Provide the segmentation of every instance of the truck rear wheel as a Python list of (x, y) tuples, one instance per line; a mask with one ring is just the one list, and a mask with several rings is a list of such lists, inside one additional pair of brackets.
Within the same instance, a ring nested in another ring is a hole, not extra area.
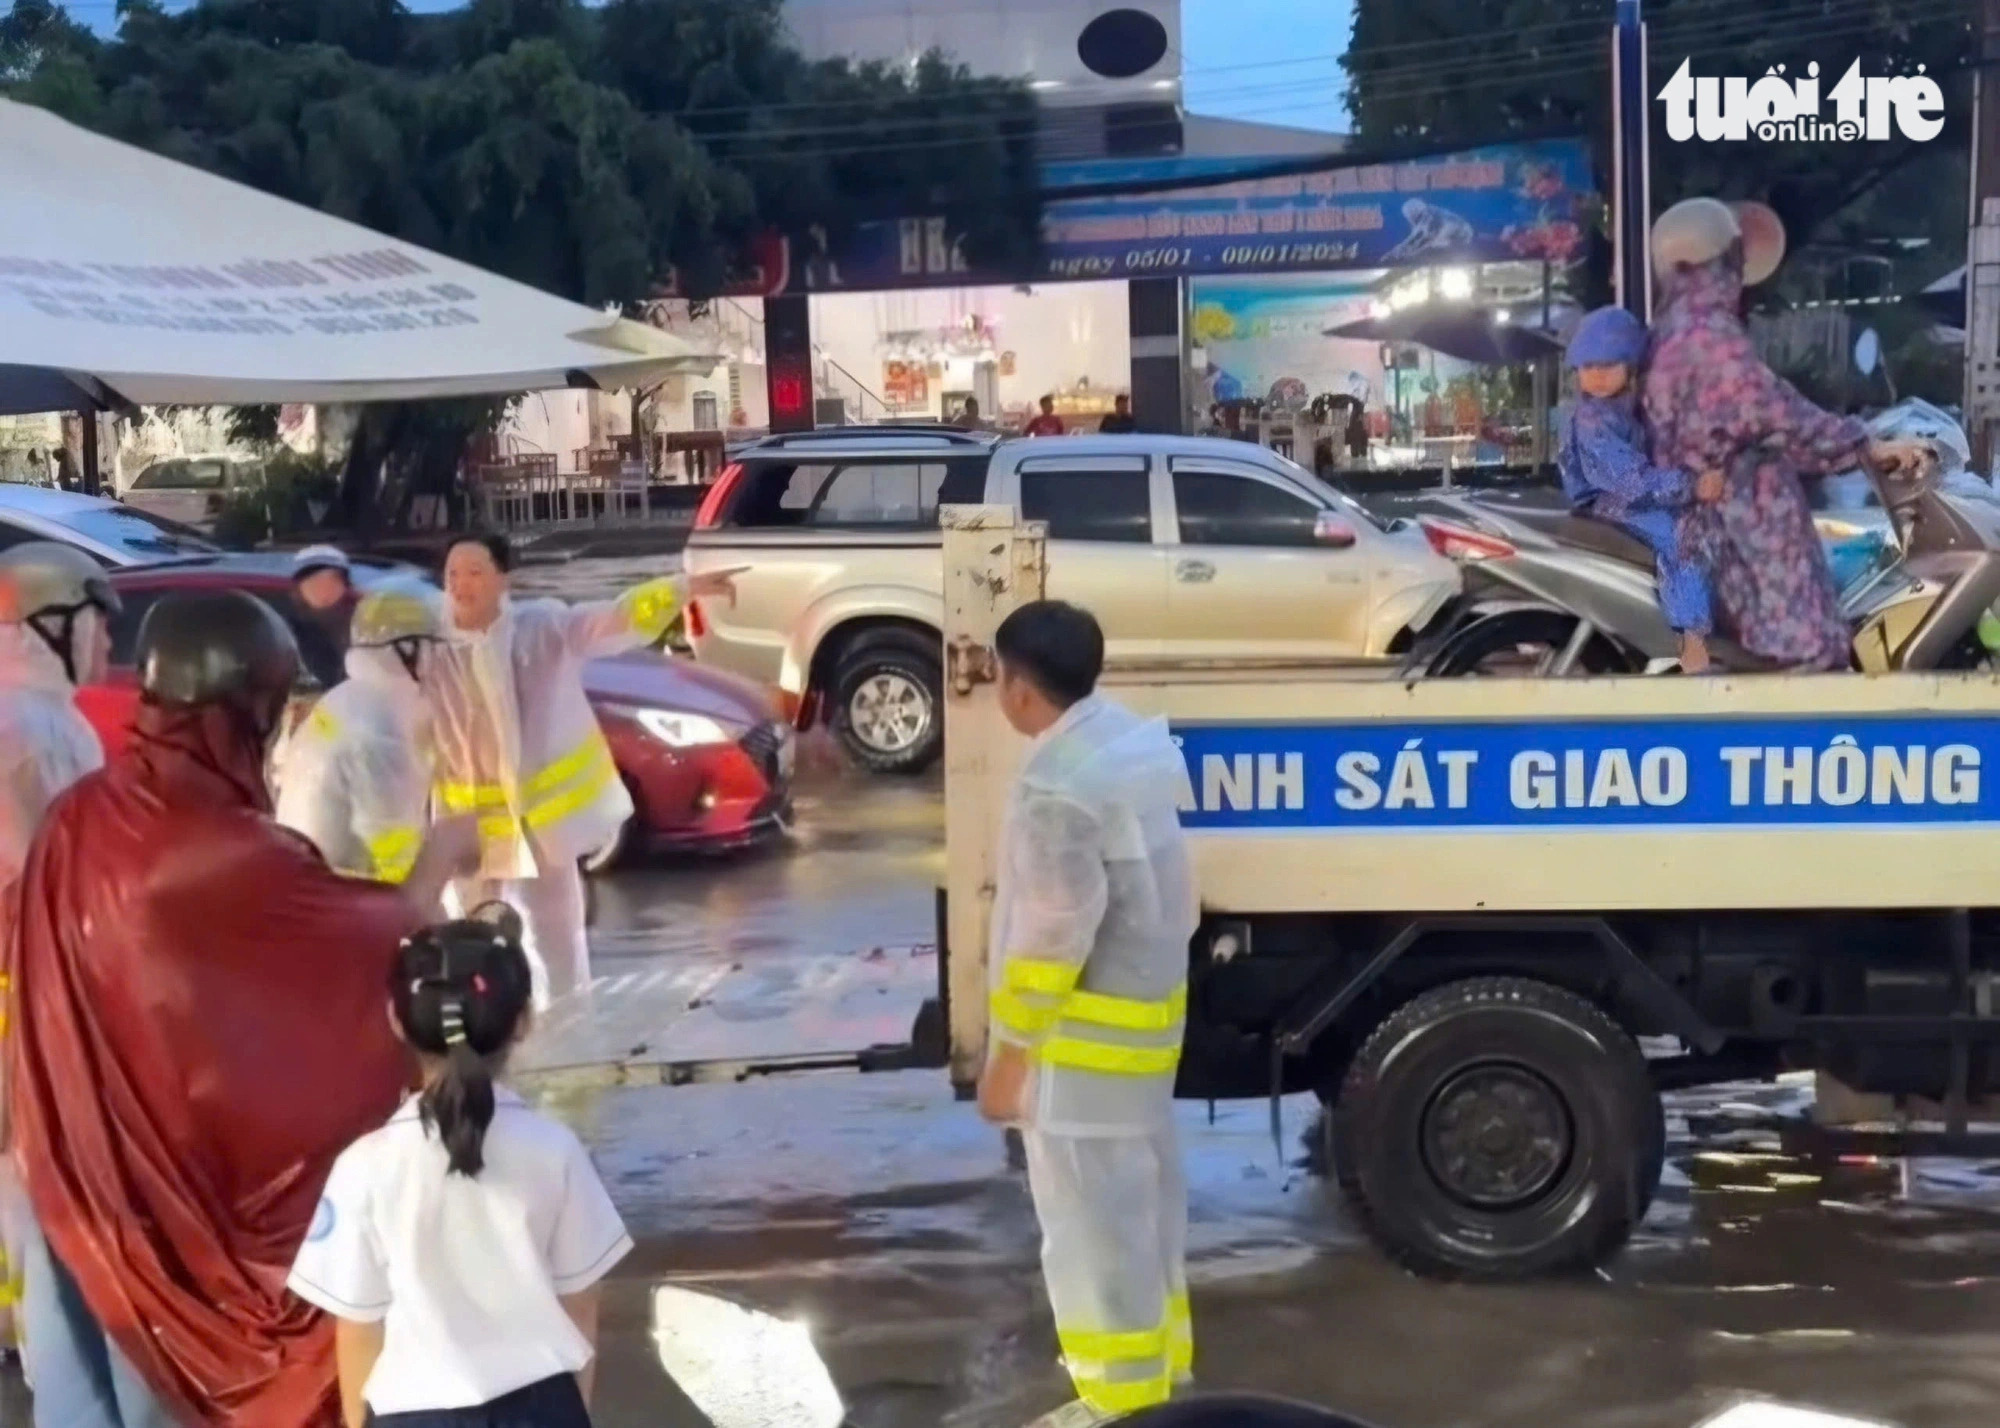
[(1329, 1122), (1335, 1175), (1364, 1229), (1391, 1256), (1418, 1273), (1465, 1279), (1511, 1279), (1593, 1268), (1622, 1245), (1650, 1205), (1664, 1162), (1664, 1115), (1637, 1043), (1597, 1007), (1569, 991), (1531, 979), (1481, 978), (1449, 984), (1416, 997), (1378, 1026), (1348, 1068)]

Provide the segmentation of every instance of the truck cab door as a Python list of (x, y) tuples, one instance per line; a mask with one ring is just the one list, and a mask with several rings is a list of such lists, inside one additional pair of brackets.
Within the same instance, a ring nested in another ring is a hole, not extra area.
[(1174, 522), (1168, 533), (1169, 610), (1173, 632), (1164, 652), (1170, 658), (1328, 659), (1367, 655), (1374, 563), (1363, 523), (1313, 500), (1271, 473), (1223, 458), (1174, 457), (1170, 464)]
[(1157, 519), (1158, 496), (1151, 459), (1144, 455), (1023, 456), (1011, 467), (997, 471), (990, 501), (1016, 506), (1025, 520), (1047, 523), (1047, 597), (1071, 601), (1096, 614), (1104, 630), (1109, 658), (1157, 658), (1169, 633), (1163, 522)]

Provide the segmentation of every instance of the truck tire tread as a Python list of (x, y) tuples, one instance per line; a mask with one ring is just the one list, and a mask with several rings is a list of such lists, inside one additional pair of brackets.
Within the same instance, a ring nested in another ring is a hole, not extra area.
[[(1633, 1038), (1597, 1005), (1567, 989), (1529, 978), (1480, 977), (1445, 984), (1412, 998), (1377, 1025), (1347, 1066), (1334, 1104), (1328, 1110), (1328, 1147), (1334, 1181), (1362, 1230), (1385, 1253), (1409, 1271), (1428, 1276), (1468, 1280), (1502, 1280), (1586, 1270), (1597, 1266), (1623, 1245), (1650, 1208), (1665, 1163), (1665, 1112), (1640, 1050)], [(1606, 1069), (1616, 1084), (1615, 1094), (1633, 1113), (1630, 1153), (1633, 1171), (1624, 1206), (1606, 1202), (1595, 1208), (1580, 1230), (1510, 1261), (1482, 1263), (1448, 1255), (1432, 1244), (1418, 1242), (1389, 1225), (1371, 1202), (1362, 1165), (1366, 1111), (1385, 1063), (1409, 1038), (1463, 1016), (1495, 1009), (1513, 1009), (1563, 1022), (1603, 1048)]]

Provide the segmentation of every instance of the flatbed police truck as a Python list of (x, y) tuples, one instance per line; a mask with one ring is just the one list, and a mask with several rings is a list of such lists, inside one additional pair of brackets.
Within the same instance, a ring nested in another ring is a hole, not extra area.
[[(1665, 1090), (1818, 1072), (1824, 1149), (1904, 1155), (1990, 1151), (1988, 1098), (2000, 1098), (2000, 897), (2000, 681), (1983, 674), (1402, 681), (1350, 668), (1184, 663), (1109, 670), (1105, 693), (1168, 720), (1187, 760), (1182, 810), (1198, 869), (1204, 916), (1191, 950), (1181, 1095), (1208, 1100), (1315, 1092), (1328, 1108), (1331, 1161), (1342, 1193), (1378, 1245), (1413, 1270), (1495, 1280), (1590, 1267), (1616, 1251), (1646, 1212), (1663, 1174)], [(875, 1023), (839, 1048), (826, 1029), (882, 1003), (880, 957), (820, 983), (819, 1041), (749, 1058), (694, 1055), (636, 1006), (537, 1052), (545, 1069), (611, 1068), (619, 1080), (687, 1080), (843, 1065), (877, 1069), (943, 1064), (965, 1092), (986, 1057), (987, 937), (998, 823), (1021, 750), (996, 701), (992, 636), (1001, 618), (1044, 589), (1045, 535), (1004, 507), (955, 507), (946, 511), (947, 875), (940, 897), (937, 993), (906, 1036)]]

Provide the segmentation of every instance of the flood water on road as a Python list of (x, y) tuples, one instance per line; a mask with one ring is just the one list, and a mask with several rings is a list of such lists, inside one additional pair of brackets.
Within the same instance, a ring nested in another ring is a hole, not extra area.
[[(1311, 1099), (1288, 1100), (1281, 1160), (1262, 1103), (1182, 1108), (1193, 1212), (1192, 1272), (1202, 1385), (1279, 1392), (1337, 1407), (1390, 1428), (1686, 1428), (1746, 1392), (1820, 1404), (1914, 1428), (1983, 1428), (2000, 1418), (2000, 1187), (1991, 1167), (1935, 1163), (1908, 1185), (1900, 1164), (1810, 1166), (1777, 1151), (1777, 1122), (1802, 1110), (1810, 1088), (1793, 1084), (1682, 1093), (1670, 1101), (1671, 1163), (1659, 1200), (1632, 1246), (1595, 1279), (1505, 1287), (1440, 1286), (1404, 1275), (1362, 1242), (1313, 1164), (1318, 1126)], [(827, 1075), (567, 1096), (564, 1109), (587, 1134), (642, 1248), (615, 1280), (599, 1417), (610, 1428), (704, 1421), (671, 1398), (649, 1340), (646, 1289), (669, 1279), (809, 1323), (860, 1428), (949, 1424), (1014, 1428), (1066, 1397), (1038, 1281), (1038, 1239), (1024, 1178), (1009, 1168), (1002, 1143), (934, 1072)], [(822, 766), (801, 797), (797, 846), (771, 855), (621, 872), (601, 891), (599, 973), (668, 944), (689, 958), (787, 959), (834, 947), (900, 947), (932, 938), (932, 884), (941, 864), (941, 803), (936, 785), (828, 775)]]
[[(1777, 1121), (1802, 1110), (1806, 1087), (1717, 1088), (1671, 1097), (1667, 1182), (1634, 1243), (1597, 1277), (1499, 1288), (1438, 1285), (1403, 1274), (1363, 1242), (1316, 1168), (1317, 1112), (1309, 1098), (1287, 1101), (1280, 1155), (1263, 1104), (1182, 1107), (1193, 1221), (1191, 1270), (1202, 1385), (1291, 1394), (1394, 1428), (1689, 1428), (1743, 1394), (1769, 1395), (1912, 1428), (1992, 1428), (2000, 1412), (2000, 1168), (1958, 1163), (1811, 1166), (1777, 1151)], [(1038, 1237), (1024, 1177), (1009, 1166), (1002, 1142), (935, 1072), (793, 1076), (735, 1084), (554, 1092), (550, 1104), (586, 1136), (639, 1246), (608, 1284), (596, 1419), (603, 1428), (700, 1428), (705, 1422), (661, 1370), (650, 1321), (650, 1289), (671, 1281), (809, 1323), (859, 1428), (1017, 1428), (1068, 1397), (1037, 1272)], [(600, 884), (593, 938), (599, 975), (672, 965), (696, 987), (737, 966), (795, 1006), (804, 965), (819, 954), (905, 948), (934, 939), (933, 890), (943, 866), (941, 787), (937, 781), (870, 780), (841, 772), (823, 741), (806, 743), (796, 837), (788, 848), (719, 860), (662, 861), (620, 872)], [(599, 596), (675, 563), (654, 558), (524, 571), (523, 593)], [(751, 998), (726, 1009), (748, 1039), (783, 1027)], [(0, 1392), (0, 1425), (26, 1421), (19, 1400)]]

